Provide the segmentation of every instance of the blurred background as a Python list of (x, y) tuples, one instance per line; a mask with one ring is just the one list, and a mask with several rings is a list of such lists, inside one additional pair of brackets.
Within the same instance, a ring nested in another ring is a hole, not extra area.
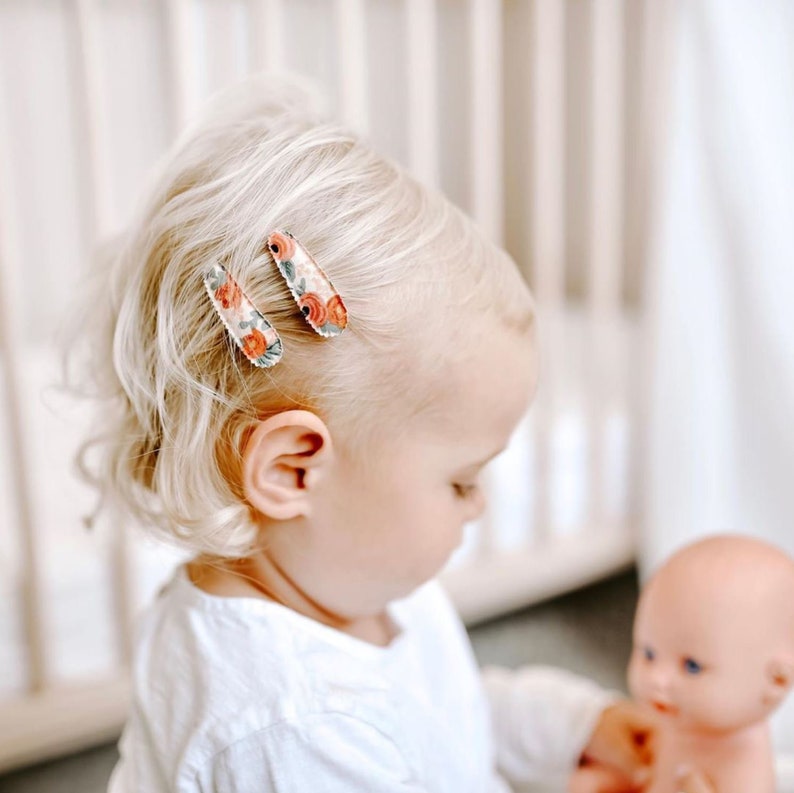
[[(440, 187), (513, 255), (535, 292), (539, 308), (543, 370), (539, 396), (507, 451), (489, 471), (490, 507), (444, 572), (444, 580), (470, 627), (606, 579), (622, 581), (609, 597), (620, 628), (601, 637), (628, 647), (636, 589), (621, 572), (645, 576), (675, 548), (707, 532), (738, 531), (769, 539), (793, 553), (794, 380), (794, 5), (786, 0), (7, 0), (0, 3), (0, 650), (0, 772), (115, 739), (128, 702), (126, 675), (136, 614), (180, 559), (108, 513), (88, 532), (83, 522), (96, 497), (75, 475), (72, 458), (92, 410), (58, 393), (58, 347), (68, 307), (96, 243), (128, 222), (154, 165), (195, 116), (204, 97), (254, 71), (290, 71), (312, 79), (328, 108), (426, 183)], [(788, 702), (774, 722), (782, 768), (794, 758), (794, 703)], [(597, 598), (579, 611), (579, 630), (599, 619)], [(544, 633), (520, 634), (514, 624), (512, 646), (552, 640)], [(620, 686), (623, 657), (617, 657), (611, 679)], [(477, 646), (481, 658), (494, 658), (488, 643)]]

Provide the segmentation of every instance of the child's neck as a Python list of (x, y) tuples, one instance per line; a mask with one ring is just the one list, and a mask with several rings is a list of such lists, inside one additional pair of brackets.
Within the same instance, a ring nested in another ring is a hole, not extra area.
[(258, 597), (273, 601), (325, 625), (377, 646), (387, 646), (397, 633), (396, 628), (385, 611), (372, 616), (348, 618), (335, 613), (324, 607), (306, 593), (263, 551), (252, 556), (240, 559), (222, 559), (199, 556), (187, 565), (187, 572), (193, 584), (204, 591), (220, 597)]

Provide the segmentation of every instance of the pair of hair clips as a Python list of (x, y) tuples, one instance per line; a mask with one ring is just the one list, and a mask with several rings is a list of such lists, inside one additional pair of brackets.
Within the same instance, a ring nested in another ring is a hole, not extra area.
[[(338, 336), (348, 324), (347, 312), (343, 301), (326, 274), (306, 250), (288, 231), (272, 231), (267, 240), (267, 247), (307, 323), (322, 337)], [(278, 363), (283, 355), (283, 344), (275, 328), (255, 306), (223, 265), (215, 261), (204, 274), (204, 284), (213, 306), (238, 347), (255, 366), (269, 368)]]

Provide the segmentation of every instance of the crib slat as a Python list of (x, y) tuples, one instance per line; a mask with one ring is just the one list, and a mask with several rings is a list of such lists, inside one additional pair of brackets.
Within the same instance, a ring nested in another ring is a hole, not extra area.
[(133, 657), (134, 621), (132, 565), (132, 550), (129, 540), (128, 529), (123, 516), (114, 512), (112, 521), (113, 535), (109, 561), (112, 571), (113, 602), (115, 619), (115, 629), (119, 654), (123, 665), (129, 667)]
[(195, 24), (194, 5), (193, 0), (170, 0), (164, 6), (166, 16), (165, 23), (170, 63), (170, 73), (169, 88), (173, 110), (173, 130), (176, 135), (183, 130), (195, 111), (198, 101), (198, 91), (199, 79), (196, 57)]
[(543, 369), (537, 401), (533, 409), (532, 424), (535, 442), (535, 463), (533, 538), (536, 543), (548, 541), (553, 531), (551, 510), (552, 428), (555, 422), (559, 388), (557, 363), (565, 353), (562, 329), (562, 311), (565, 299), (565, 205), (564, 189), (565, 167), (565, 4), (556, 0), (535, 0), (533, 5), (531, 51), (532, 108), (531, 173), (531, 223), (527, 224), (532, 262), (533, 287), (538, 303), (540, 352)]
[[(88, 243), (91, 248), (110, 231), (112, 220), (110, 216), (111, 194), (109, 159), (107, 155), (107, 131), (104, 98), (100, 80), (103, 70), (100, 48), (101, 33), (96, 0), (78, 0), (74, 7), (78, 44), (78, 90), (81, 95), (85, 118), (84, 127), (89, 148), (86, 166), (89, 173), (89, 188), (82, 201), (93, 214)], [(127, 663), (131, 657), (132, 619), (130, 588), (129, 556), (125, 544), (123, 519), (113, 521), (113, 545), (108, 562), (111, 568), (112, 596), (114, 607), (114, 624), (120, 657)]]
[(599, 316), (612, 316), (621, 309), (622, 267), (623, 159), (623, 30), (624, 16), (622, 0), (600, 0), (592, 5), (592, 54), (591, 87), (593, 108), (591, 146), (589, 155), (591, 171), (590, 231), (590, 280), (588, 294), (591, 309)]
[(592, 64), (591, 77), (592, 135), (589, 155), (591, 179), (588, 300), (591, 322), (589, 388), (589, 430), (590, 516), (599, 525), (605, 521), (605, 447), (612, 341), (622, 309), (623, 173), (623, 59), (624, 13), (622, 0), (602, 0), (592, 5)]
[(471, 206), (473, 215), (491, 239), (500, 245), (503, 239), (503, 169), (502, 36), (502, 4), (493, 0), (469, 0), (469, 26), (471, 57), (471, 100), (470, 109), (472, 178), (471, 183)]
[(240, 56), (242, 42), (238, 41), (238, 13), (241, 9), (235, 4), (226, 2), (222, 3), (209, 2), (202, 5), (201, 23), (202, 37), (204, 43), (206, 84), (205, 93), (209, 94), (233, 82), (242, 76)]
[[(470, 205), (472, 214), (489, 238), (500, 245), (503, 237), (502, 121), (502, 46), (501, 23), (502, 3), (491, 0), (469, 0), (468, 14), (471, 61), (470, 128), (471, 132), (469, 157), (471, 162)], [(482, 558), (490, 554), (497, 546), (492, 514), (486, 500), (486, 508), (479, 521), (478, 554)], [(485, 489), (489, 490), (485, 474)]]
[(77, 36), (77, 88), (83, 113), (83, 137), (87, 151), (86, 156), (90, 187), (83, 199), (89, 216), (89, 235), (95, 239), (109, 232), (112, 226), (111, 212), (113, 204), (110, 186), (110, 161), (106, 145), (107, 115), (101, 82), (104, 71), (101, 54), (101, 40), (100, 22), (95, 0), (79, 0), (72, 6)]
[(438, 53), (437, 30), (437, 14), (434, 0), (406, 0), (407, 51), (409, 161), (413, 173), (426, 184), (436, 186), (439, 181), (438, 122), (438, 88), (437, 65)]
[(368, 66), (366, 51), (366, 8), (364, 0), (336, 0), (335, 12), (336, 32), (336, 48), (339, 73), (339, 112), (344, 121), (361, 134), (368, 132), (367, 92), (368, 84), (367, 70)]
[[(635, 264), (641, 262), (645, 248), (653, 209), (652, 197), (657, 195), (656, 184), (658, 174), (653, 167), (653, 152), (661, 151), (670, 116), (669, 110), (671, 75), (675, 73), (673, 66), (673, 51), (674, 9), (670, 4), (644, 0), (640, 5), (640, 86), (636, 110), (638, 139), (635, 151), (636, 161), (634, 169), (635, 186), (630, 201), (641, 195), (642, 200), (634, 218), (634, 228), (627, 229), (627, 237), (631, 231), (632, 244), (627, 255), (627, 263)], [(628, 382), (631, 435), (629, 439), (628, 460), (647, 460), (644, 429), (648, 424), (645, 407), (651, 403), (649, 369), (641, 352), (652, 347), (652, 341), (648, 338), (650, 323), (642, 323), (638, 340), (631, 353), (642, 362)], [(634, 465), (629, 470), (627, 518), (638, 526), (644, 500), (644, 466)]]
[(21, 371), (25, 341), (22, 330), (25, 326), (23, 315), (24, 303), (18, 298), (25, 293), (19, 281), (24, 270), (17, 234), (19, 223), (15, 210), (17, 205), (11, 174), (11, 143), (2, 100), (0, 103), (0, 363), (3, 367), (3, 401), (7, 409), (6, 426), (8, 434), (5, 441), (12, 464), (9, 469), (13, 513), (19, 537), (21, 567), (20, 574), (22, 605), (22, 622), (27, 658), (29, 689), (34, 694), (44, 690), (47, 680), (44, 621), (41, 574), (31, 486), (29, 475), (31, 468), (24, 432), (22, 404), (26, 396), (23, 390)]
[(253, 0), (250, 9), (249, 32), (250, 36), (249, 47), (249, 60), (250, 68), (257, 71), (263, 70), (280, 71), (284, 69), (286, 54), (284, 30), (285, 30), (285, 15), (284, 0)]
[(539, 302), (551, 310), (558, 309), (564, 301), (565, 279), (565, 207), (564, 184), (565, 142), (565, 6), (558, 0), (535, 0), (533, 7), (532, 33), (532, 116), (533, 130), (530, 189), (532, 221), (529, 225), (534, 291)]

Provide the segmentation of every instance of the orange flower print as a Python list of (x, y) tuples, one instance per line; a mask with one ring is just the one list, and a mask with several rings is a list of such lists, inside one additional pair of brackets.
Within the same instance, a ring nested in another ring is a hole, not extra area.
[(274, 232), (269, 235), (267, 242), (268, 248), (276, 259), (280, 261), (288, 261), (292, 259), (295, 251), (295, 243), (293, 239), (285, 234), (278, 232)]
[(240, 288), (232, 278), (228, 277), (224, 283), (215, 291), (215, 299), (221, 304), (224, 309), (239, 308), (242, 298), (242, 293)]
[(318, 328), (323, 326), (328, 321), (328, 311), (325, 302), (317, 293), (308, 292), (300, 296), (298, 303), (299, 307), (309, 323)]
[(337, 293), (328, 300), (327, 305), (328, 316), (331, 323), (337, 326), (340, 330), (345, 328), (347, 324), (347, 311), (341, 298)]
[(253, 328), (251, 333), (243, 338), (243, 351), (248, 358), (252, 359), (256, 359), (263, 355), (267, 349), (267, 342), (263, 333), (259, 329)]

